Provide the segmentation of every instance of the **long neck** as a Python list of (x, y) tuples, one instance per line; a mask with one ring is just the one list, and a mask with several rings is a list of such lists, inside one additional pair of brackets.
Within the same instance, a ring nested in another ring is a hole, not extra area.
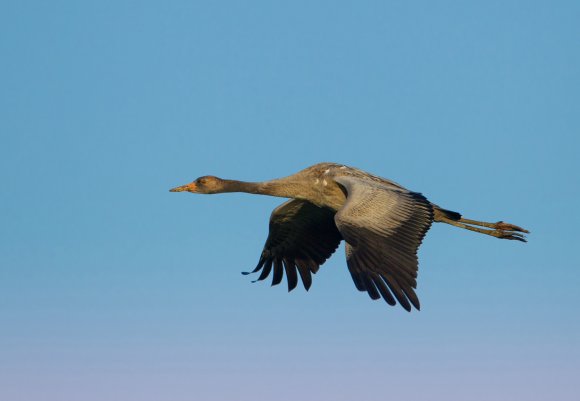
[(223, 180), (223, 189), (219, 192), (240, 192), (265, 195), (288, 198), (307, 199), (308, 194), (304, 193), (304, 188), (289, 177), (262, 182), (248, 182), (233, 180)]

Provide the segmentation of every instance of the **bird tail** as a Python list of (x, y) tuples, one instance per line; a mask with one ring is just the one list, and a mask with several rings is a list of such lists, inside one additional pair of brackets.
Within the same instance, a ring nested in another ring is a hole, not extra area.
[(434, 221), (439, 222), (444, 220), (442, 219), (449, 219), (453, 221), (458, 221), (463, 217), (460, 213), (444, 209), (436, 205), (433, 205), (434, 217)]

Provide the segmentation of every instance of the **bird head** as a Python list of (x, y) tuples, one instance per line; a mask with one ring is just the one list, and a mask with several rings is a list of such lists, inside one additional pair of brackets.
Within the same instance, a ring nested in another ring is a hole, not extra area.
[(224, 186), (224, 180), (214, 176), (203, 176), (198, 178), (194, 181), (188, 184), (177, 187), (170, 189), (170, 192), (183, 192), (185, 191), (193, 193), (208, 194), (220, 193)]

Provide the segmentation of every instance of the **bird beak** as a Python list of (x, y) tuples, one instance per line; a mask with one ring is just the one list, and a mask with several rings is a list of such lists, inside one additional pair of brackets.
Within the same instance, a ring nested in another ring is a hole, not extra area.
[(192, 183), (177, 187), (173, 188), (168, 191), (173, 192), (185, 192), (183, 191), (192, 192), (196, 192), (196, 186), (195, 182), (192, 182)]

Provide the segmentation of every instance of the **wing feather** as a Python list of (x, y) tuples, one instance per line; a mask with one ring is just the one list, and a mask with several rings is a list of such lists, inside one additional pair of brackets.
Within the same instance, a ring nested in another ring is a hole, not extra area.
[(380, 295), (388, 304), (393, 305), (397, 301), (405, 309), (410, 311), (412, 306), (419, 310), (420, 304), (415, 292), (418, 267), (417, 251), (433, 220), (433, 209), (429, 201), (420, 194), (406, 190), (387, 181), (383, 182), (352, 176), (338, 176), (333, 179), (346, 190), (347, 198), (345, 204), (335, 215), (335, 222), (341, 234), (347, 243), (346, 249), (347, 263), (357, 290), (368, 292), (371, 298), (376, 299)]
[(297, 272), (294, 262), (286, 258), (287, 259), (283, 259), (283, 262), (286, 273), (288, 284), (288, 290), (289, 292), (294, 289), (297, 285), (298, 281)]
[(374, 281), (376, 286), (381, 294), (382, 297), (388, 304), (392, 306), (396, 305), (396, 302), (391, 293), (388, 289), (385, 283), (380, 275), (374, 273), (373, 277), (373, 281)]
[(273, 260), (274, 268), (272, 282), (272, 286), (280, 284), (283, 278), (283, 268), (282, 259), (280, 258), (276, 258)]
[(306, 290), (310, 290), (309, 289), (312, 283), (312, 278), (311, 273), (307, 264), (303, 259), (296, 259), (296, 265), (303, 284)]
[(261, 265), (264, 266), (262, 271), (260, 275), (257, 280), (260, 281), (265, 279), (270, 273), (272, 269), (272, 260), (270, 260), (266, 261), (265, 258)]
[(319, 268), (334, 252), (342, 239), (334, 220), (335, 211), (327, 208), (317, 206), (307, 201), (292, 199), (275, 208), (270, 218), (269, 234), (258, 264), (251, 274), (262, 270), (258, 280), (264, 280), (273, 269), (272, 286), (281, 283), (285, 270), (288, 283), (288, 291), (292, 290), (297, 286), (299, 274), (305, 289), (309, 289), (312, 283), (311, 274), (315, 274)]

